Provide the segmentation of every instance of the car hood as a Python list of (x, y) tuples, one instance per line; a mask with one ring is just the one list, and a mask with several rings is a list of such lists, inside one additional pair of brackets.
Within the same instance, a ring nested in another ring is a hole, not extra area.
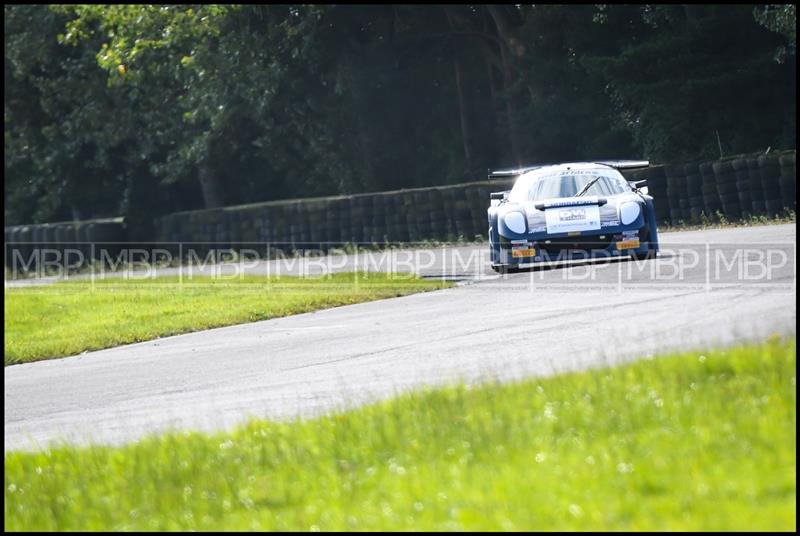
[(599, 204), (601, 228), (613, 228), (621, 226), (618, 207), (625, 202), (636, 202), (643, 203), (643, 199), (635, 193), (631, 192), (609, 196), (588, 196), (565, 198), (557, 198), (519, 203), (505, 203), (502, 207), (501, 216), (508, 212), (519, 211), (523, 213), (527, 221), (528, 234), (546, 233), (546, 226), (545, 211), (549, 208)]

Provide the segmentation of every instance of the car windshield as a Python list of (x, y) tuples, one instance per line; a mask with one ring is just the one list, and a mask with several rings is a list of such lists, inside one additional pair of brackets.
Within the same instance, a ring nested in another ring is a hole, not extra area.
[(620, 173), (615, 170), (595, 170), (566, 170), (543, 175), (531, 174), (521, 176), (516, 182), (509, 195), (509, 201), (514, 202), (537, 201), (550, 198), (574, 197), (590, 182), (596, 180), (583, 195), (590, 195), (606, 196), (624, 193), (631, 191), (631, 187)]

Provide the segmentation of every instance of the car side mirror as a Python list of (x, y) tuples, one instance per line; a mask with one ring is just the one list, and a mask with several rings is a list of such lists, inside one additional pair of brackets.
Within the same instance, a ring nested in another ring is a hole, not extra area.
[(647, 186), (647, 181), (645, 178), (644, 180), (634, 181), (629, 183), (635, 188), (638, 189)]

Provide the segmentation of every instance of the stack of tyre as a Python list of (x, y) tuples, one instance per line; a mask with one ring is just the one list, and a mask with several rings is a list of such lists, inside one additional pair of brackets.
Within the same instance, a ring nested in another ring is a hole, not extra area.
[(796, 210), (796, 151), (786, 151), (779, 155), (781, 179), (780, 180), (781, 198), (783, 202), (783, 209)]
[(384, 235), (386, 241), (393, 242), (398, 240), (398, 236), (401, 232), (400, 228), (402, 212), (397, 208), (398, 204), (398, 199), (403, 200), (394, 192), (376, 196), (381, 198), (378, 204), (382, 206), (384, 211), (385, 230)]
[(30, 226), (25, 225), (5, 227), (5, 257), (6, 267), (17, 269), (38, 269), (38, 266), (29, 265), (31, 258), (31, 231)]
[[(83, 239), (95, 244), (91, 250), (94, 260), (101, 260), (104, 258), (103, 253), (104, 250), (108, 258), (116, 258), (124, 246), (127, 239), (127, 230), (125, 222), (123, 218), (115, 218), (113, 219), (86, 221), (85, 238)], [(46, 232), (45, 237), (50, 233)]]
[(644, 169), (642, 178), (647, 180), (648, 194), (653, 197), (654, 207), (657, 223), (664, 223), (670, 221), (670, 210), (671, 206), (668, 198), (667, 183), (664, 165), (657, 165)]
[(688, 219), (695, 223), (700, 221), (705, 209), (703, 189), (703, 181), (701, 173), (699, 161), (685, 164), (684, 168), (686, 180), (686, 194), (688, 201)]
[(748, 159), (747, 155), (732, 159), (731, 164), (734, 171), (736, 188), (740, 208), (742, 217), (747, 218), (753, 214), (753, 197), (749, 171)]
[(40, 262), (58, 263), (63, 262), (73, 265), (93, 260), (114, 259), (127, 241), (127, 229), (123, 217), (72, 222), (61, 222), (5, 227), (5, 261), (7, 266), (28, 270), (35, 270), (41, 268)]
[(489, 202), (486, 197), (481, 198), (479, 187), (475, 185), (463, 186), (467, 200), (467, 206), (464, 214), (465, 220), (462, 236), (468, 240), (473, 240), (477, 234), (482, 232), (484, 226), (477, 217), (479, 206), (484, 204), (485, 211)]
[(736, 175), (733, 166), (733, 158), (726, 158), (714, 162), (712, 165), (716, 179), (716, 183), (723, 215), (729, 219), (739, 219), (742, 214), (737, 186)]
[(442, 219), (443, 223), (439, 238), (447, 240), (452, 240), (457, 238), (456, 232), (457, 226), (456, 222), (458, 218), (456, 211), (456, 195), (453, 188), (442, 188), (440, 192), (441, 198), (441, 204), (439, 209), (443, 217)]
[(447, 188), (431, 188), (428, 192), (430, 203), (430, 213), (427, 215), (431, 223), (430, 239), (435, 239), (442, 240), (447, 238), (448, 230), (448, 226), (447, 213), (445, 208), (447, 192)]
[(268, 232), (266, 233), (269, 238), (270, 248), (283, 249), (284, 243), (288, 242), (288, 235), (289, 221), (286, 206), (282, 204), (271, 207), (269, 222), (271, 226)]
[(476, 235), (481, 235), (485, 238), (488, 238), (487, 217), (487, 211), (490, 201), (490, 194), (491, 190), (488, 183), (481, 183), (475, 186), (475, 192), (476, 200), (474, 204), (470, 206), (471, 212), (471, 216)]
[(750, 155), (746, 158), (748, 173), (748, 179), (750, 188), (751, 206), (753, 215), (762, 215), (767, 213), (766, 208), (764, 190), (762, 186), (762, 181), (759, 163), (758, 155)]
[(702, 180), (702, 186), (704, 213), (706, 217), (711, 218), (715, 217), (722, 209), (716, 178), (712, 162), (704, 162), (698, 165)]
[(763, 193), (765, 209), (766, 213), (769, 217), (773, 217), (781, 213), (784, 206), (792, 203), (786, 197), (792, 189), (791, 171), (787, 168), (789, 163), (788, 159), (784, 158), (784, 166), (787, 170), (782, 173), (781, 164), (781, 155), (774, 153), (769, 153), (758, 156), (758, 162), (761, 178), (761, 185)]
[(686, 182), (685, 169), (683, 164), (677, 164), (673, 165), (667, 165), (665, 168), (667, 191), (667, 199), (669, 207), (670, 221), (674, 224), (688, 219), (689, 210), (688, 203), (688, 198), (686, 194)]

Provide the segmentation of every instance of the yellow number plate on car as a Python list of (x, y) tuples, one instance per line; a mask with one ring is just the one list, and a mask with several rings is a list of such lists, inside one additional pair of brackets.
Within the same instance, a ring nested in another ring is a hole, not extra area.
[(617, 242), (617, 249), (619, 250), (632, 249), (636, 249), (640, 247), (640, 242), (638, 238), (634, 239)]
[(516, 250), (512, 250), (512, 257), (516, 258), (523, 257), (532, 257), (536, 255), (536, 249), (518, 249)]

